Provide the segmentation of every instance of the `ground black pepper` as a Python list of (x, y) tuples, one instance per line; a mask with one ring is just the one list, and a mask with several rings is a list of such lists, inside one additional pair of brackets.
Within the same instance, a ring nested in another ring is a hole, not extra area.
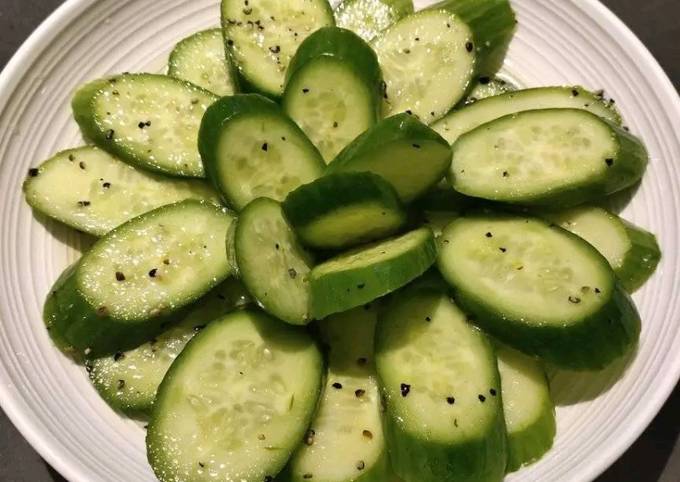
[(338, 382), (334, 382), (332, 385), (333, 388), (337, 389), (341, 389), (343, 388), (342, 384)]
[(105, 136), (106, 140), (112, 140), (114, 136), (115, 132), (113, 129), (110, 129), (106, 132)]
[(373, 438), (373, 435), (371, 431), (367, 430), (363, 430), (362, 434), (363, 436), (364, 437), (370, 440)]
[(154, 268), (150, 270), (148, 274), (150, 278), (155, 278), (157, 273), (157, 268)]
[(266, 152), (267, 150), (268, 152), (268, 142), (267, 144), (266, 142), (262, 144), (262, 150)]
[(86, 166), (84, 162), (82, 161), (78, 163), (80, 164), (79, 165), (80, 169), (85, 170), (86, 168)]
[[(468, 52), (472, 52), (474, 48), (474, 44), (472, 42), (468, 41), (465, 45), (465, 47)], [(448, 23), (447, 26), (449, 26)]]
[(355, 396), (358, 398), (360, 398), (364, 396), (366, 392), (365, 391), (364, 389), (358, 389), (356, 390), (355, 391)]
[(35, 168), (30, 168), (32, 169), (29, 169), (28, 173), (30, 177), (37, 177), (39, 174), (39, 169)]
[(577, 304), (581, 302), (581, 299), (577, 297), (573, 296), (569, 296), (568, 298), (569, 302), (576, 304)]
[(612, 158), (607, 158), (606, 160), (605, 158), (605, 162), (609, 168), (610, 167), (613, 165), (614, 161)]
[(297, 275), (297, 273), (295, 269), (294, 268), (290, 268), (288, 271), (291, 279), (295, 279)]
[(446, 400), (449, 405), (453, 405), (455, 402), (455, 398), (452, 396), (450, 396), (446, 398)]
[(490, 395), (495, 397), (497, 394), (496, 390), (493, 388), (492, 387), (489, 391)]
[(365, 462), (362, 460), (361, 460), (357, 462), (356, 466), (357, 470), (361, 471), (362, 470), (365, 468)]
[(116, 280), (120, 282), (125, 281), (125, 275), (121, 272), (117, 271), (115, 274), (115, 276)]
[(486, 397), (484, 395), (480, 394), (478, 396), (479, 401), (483, 403), (484, 401), (485, 403)]
[(410, 384), (402, 383), (401, 382), (400, 389), (400, 390), (402, 397), (406, 397), (409, 394), (411, 386)]

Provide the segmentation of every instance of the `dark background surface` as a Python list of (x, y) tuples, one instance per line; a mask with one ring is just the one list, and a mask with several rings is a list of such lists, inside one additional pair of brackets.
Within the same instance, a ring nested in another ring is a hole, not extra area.
[[(634, 445), (600, 478), (597, 482), (680, 482), (680, 389), (676, 388), (674, 393), (651, 425)], [(643, 41), (663, 66), (676, 87), (680, 88), (680, 0), (603, 0)], [(48, 482), (64, 480), (35, 453), (4, 415), (0, 411), (0, 482)], [(11, 56), (32, 31), (45, 18), (60, 4), (62, 0), (0, 0), (0, 68), (4, 66)]]

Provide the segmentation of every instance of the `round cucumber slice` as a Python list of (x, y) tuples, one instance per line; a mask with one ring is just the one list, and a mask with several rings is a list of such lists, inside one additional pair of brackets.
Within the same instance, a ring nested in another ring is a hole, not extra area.
[(414, 12), (413, 0), (342, 0), (336, 8), (335, 13), (336, 22), (338, 26), (351, 30), (368, 42), (375, 38), (378, 34), (392, 25), (402, 18)]

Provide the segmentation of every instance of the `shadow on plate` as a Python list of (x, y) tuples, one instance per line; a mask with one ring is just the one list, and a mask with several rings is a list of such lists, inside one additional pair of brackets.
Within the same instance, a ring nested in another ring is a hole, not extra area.
[(51, 235), (61, 243), (74, 250), (78, 251), (82, 254), (86, 251), (96, 242), (97, 238), (88, 234), (81, 232), (54, 220), (33, 209), (33, 215), (36, 221), (42, 225)]

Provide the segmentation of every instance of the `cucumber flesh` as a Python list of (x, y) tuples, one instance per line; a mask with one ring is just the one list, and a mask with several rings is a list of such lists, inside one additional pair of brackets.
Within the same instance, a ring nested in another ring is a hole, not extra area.
[(238, 91), (236, 74), (226, 53), (221, 29), (210, 29), (191, 35), (177, 44), (170, 55), (168, 72), (169, 76), (185, 80), (205, 89), (219, 96), (231, 95)]
[(442, 293), (428, 289), (411, 289), (404, 292), (380, 318), (376, 333), (376, 366), (386, 405), (384, 428), (393, 468), (397, 475), (407, 481), (431, 482), (448, 481), (502, 481), (506, 463), (506, 447), (499, 375), (492, 346), (483, 333), (467, 323), (465, 315)]
[(342, 0), (335, 10), (336, 22), (338, 26), (351, 30), (367, 41), (371, 41), (376, 36), (402, 18), (413, 13), (414, 9), (413, 0)]
[(204, 177), (205, 173), (196, 144), (200, 122), (206, 109), (218, 98), (213, 94), (187, 82), (167, 76), (151, 74), (125, 74), (105, 79), (97, 80), (81, 87), (74, 96), (72, 103), (75, 118), (85, 137), (104, 150), (135, 166), (170, 175), (186, 177)]
[(250, 304), (250, 299), (244, 287), (237, 281), (230, 278), (200, 300), (184, 320), (152, 340), (134, 349), (124, 352), (119, 352), (112, 356), (89, 361), (86, 366), (90, 379), (101, 396), (114, 408), (130, 416), (146, 418), (150, 415), (158, 387), (174, 359), (179, 355), (191, 338), (213, 320), (235, 309)]
[(477, 323), (496, 338), (528, 354), (540, 356), (559, 367), (578, 369), (599, 369), (630, 350), (637, 343), (640, 327), (639, 317), (629, 297), (624, 293), (607, 261), (588, 243), (560, 228), (535, 218), (495, 215), (480, 215), (457, 219), (444, 230), (437, 264), (443, 276), (453, 288), (455, 297), (460, 306), (475, 317)]
[(207, 200), (219, 205), (219, 195), (204, 181), (171, 178), (136, 169), (96, 147), (85, 146), (60, 152), (36, 168), (31, 169), (23, 187), (24, 194), (29, 205), (46, 215), (88, 234), (101, 236), (130, 219), (164, 205), (188, 199)]
[(477, 80), (464, 101), (465, 106), (487, 98), (500, 95), (518, 90), (516, 86), (509, 81), (497, 76), (492, 77), (484, 76), (480, 76)]
[(386, 88), (384, 93), (383, 112), (387, 116), (409, 111), (424, 123), (429, 124), (441, 118), (462, 98), (471, 82), (475, 66), (475, 54), (473, 50), (473, 36), (470, 28), (457, 17), (443, 10), (424, 10), (404, 18), (378, 36), (373, 42), (383, 73)]
[(462, 135), (483, 124), (507, 115), (530, 110), (566, 108), (584, 109), (612, 122), (620, 124), (622, 119), (612, 106), (605, 103), (603, 97), (592, 93), (578, 86), (565, 86), (563, 87), (544, 87), (520, 90), (499, 95), (480, 100), (459, 110), (455, 110), (431, 126), (452, 145)]
[(639, 140), (621, 129), (591, 113), (580, 109), (543, 109), (512, 114), (482, 125), (460, 137), (453, 146), (453, 158), (449, 178), (455, 190), (466, 195), (496, 201), (527, 205), (571, 206), (608, 195), (630, 186), (641, 178), (647, 163), (647, 152)]
[(249, 482), (272, 480), (283, 467), (305, 433), (316, 406), (321, 386), (323, 361), (317, 348), (307, 334), (259, 312), (243, 311), (233, 313), (211, 323), (192, 340), (173, 363), (159, 389), (146, 438), (148, 458), (160, 482), (178, 481), (199, 482), (217, 480), (235, 480)]
[(514, 472), (523, 466), (534, 462), (541, 458), (552, 446), (556, 431), (556, 426), (554, 408), (546, 375), (541, 362), (508, 347), (502, 346), (496, 349), (501, 380), (503, 404), (508, 440), (508, 459), (507, 472)]

